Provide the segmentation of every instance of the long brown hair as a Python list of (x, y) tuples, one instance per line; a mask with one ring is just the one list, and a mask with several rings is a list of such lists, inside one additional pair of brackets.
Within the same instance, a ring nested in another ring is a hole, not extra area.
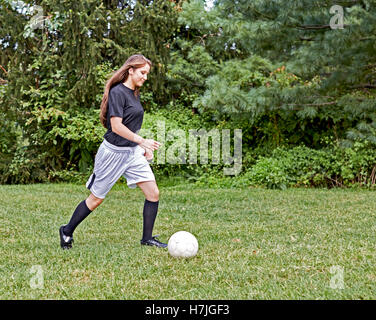
[[(129, 69), (132, 68), (136, 69), (142, 67), (146, 64), (149, 64), (150, 68), (152, 67), (152, 62), (141, 54), (136, 54), (129, 57), (126, 61), (121, 68), (114, 72), (110, 79), (106, 83), (104, 93), (101, 104), (100, 109), (100, 120), (103, 126), (107, 129), (107, 119), (106, 119), (108, 103), (108, 97), (110, 89), (115, 85), (121, 82), (125, 82), (127, 80), (129, 73)], [(140, 87), (135, 87), (135, 95), (138, 96)]]

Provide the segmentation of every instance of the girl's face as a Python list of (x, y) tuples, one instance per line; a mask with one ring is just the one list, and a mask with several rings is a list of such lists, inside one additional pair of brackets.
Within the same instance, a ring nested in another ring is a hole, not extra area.
[(137, 68), (131, 68), (129, 69), (129, 73), (130, 79), (135, 86), (140, 88), (147, 79), (147, 76), (150, 71), (150, 67), (149, 64), (146, 63), (143, 67)]

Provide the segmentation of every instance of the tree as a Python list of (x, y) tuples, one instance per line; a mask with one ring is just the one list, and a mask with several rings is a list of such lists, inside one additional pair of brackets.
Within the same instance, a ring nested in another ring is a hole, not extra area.
[[(22, 1), (0, 0), (0, 44), (2, 51), (0, 65), (1, 104), (0, 109), (1, 115), (8, 120), (7, 125), (11, 130), (19, 132), (19, 141), (6, 150), (6, 154), (21, 154), (25, 170), (32, 174), (34, 165), (42, 168), (40, 177), (29, 177), (34, 181), (41, 181), (47, 178), (51, 170), (59, 170), (73, 165), (78, 166), (81, 171), (86, 171), (92, 162), (93, 155), (103, 134), (99, 121), (99, 108), (106, 80), (112, 71), (120, 67), (131, 54), (142, 53), (153, 61), (153, 70), (147, 85), (152, 90), (154, 101), (161, 102), (166, 97), (165, 76), (169, 55), (168, 44), (176, 28), (179, 1), (162, 0), (158, 1), (102, 1), (96, 0), (70, 1), (60, 0)], [(42, 12), (41, 20), (35, 25), (36, 14), (33, 8)], [(2, 181), (10, 181), (12, 175), (8, 171)], [(12, 165), (12, 160), (7, 159), (8, 167)]]
[[(206, 80), (205, 93), (194, 102), (196, 106), (215, 109), (220, 114), (231, 117), (248, 117), (248, 127), (254, 125), (255, 121), (264, 117), (269, 117), (268, 121), (277, 121), (279, 126), (288, 119), (294, 119), (297, 126), (301, 123), (303, 131), (309, 129), (313, 132), (329, 127), (331, 133), (339, 138), (363, 138), (376, 143), (375, 119), (376, 57), (374, 43), (376, 32), (376, 1), (348, 1), (304, 0), (300, 1), (264, 0), (249, 1), (245, 0), (216, 0), (212, 9), (208, 11), (204, 9), (204, 1), (194, 0), (184, 3), (179, 22), (195, 34), (195, 38), (190, 40), (196, 45), (201, 45), (209, 55), (219, 63), (218, 72)], [(334, 3), (343, 8), (344, 20), (343, 28), (332, 28), (338, 26), (338, 20), (332, 9)], [(263, 74), (258, 84), (254, 82), (255, 72), (260, 72), (259, 65), (254, 62), (264, 60)], [(243, 80), (240, 84), (237, 77), (246, 70), (241, 79), (249, 78), (248, 85)], [(292, 126), (289, 130), (297, 130)]]

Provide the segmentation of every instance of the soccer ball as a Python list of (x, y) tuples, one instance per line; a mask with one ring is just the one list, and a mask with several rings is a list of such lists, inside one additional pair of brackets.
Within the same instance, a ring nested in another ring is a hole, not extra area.
[(188, 258), (192, 257), (196, 255), (198, 250), (198, 242), (194, 235), (188, 232), (184, 231), (180, 231), (173, 234), (170, 238), (168, 242), (168, 251), (171, 256), (176, 257)]

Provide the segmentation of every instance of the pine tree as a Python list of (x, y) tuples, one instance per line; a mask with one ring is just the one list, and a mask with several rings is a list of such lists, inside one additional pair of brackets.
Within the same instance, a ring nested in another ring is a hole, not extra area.
[[(208, 11), (204, 9), (204, 1), (195, 0), (184, 4), (179, 22), (197, 34), (194, 44), (201, 44), (210, 55), (220, 64), (218, 73), (206, 81), (205, 93), (195, 103), (196, 107), (200, 105), (234, 117), (247, 116), (249, 126), (262, 116), (277, 115), (280, 120), (288, 118), (304, 121), (319, 121), (320, 126), (327, 124), (334, 130), (346, 132), (348, 138), (361, 138), (376, 142), (375, 130), (376, 58), (375, 42), (376, 32), (376, 0), (352, 1), (304, 0), (300, 1), (264, 0), (246, 1), (215, 0), (214, 8)], [(244, 80), (240, 85), (236, 75), (248, 68), (249, 86), (246, 85), (247, 74), (242, 76)], [(260, 71), (259, 66), (253, 62), (261, 59), (265, 60), (265, 67)], [(253, 82), (256, 73), (261, 71), (260, 83)], [(223, 72), (231, 68), (233, 72)]]

